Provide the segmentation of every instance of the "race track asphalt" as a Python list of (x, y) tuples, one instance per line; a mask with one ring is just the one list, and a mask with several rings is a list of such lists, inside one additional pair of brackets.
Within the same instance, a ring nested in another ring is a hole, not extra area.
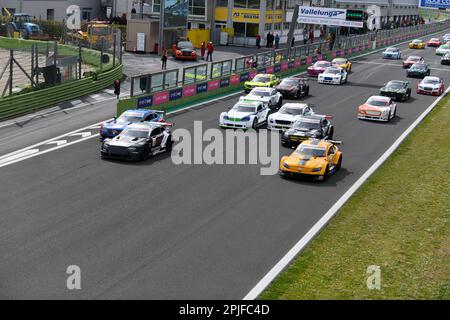
[[(128, 163), (100, 160), (98, 139), (92, 139), (7, 166), (0, 169), (0, 299), (241, 299), (387, 149), (437, 97), (417, 95), (414, 90), (417, 80), (409, 79), (413, 89), (412, 99), (405, 103), (398, 103), (397, 118), (388, 124), (356, 120), (356, 108), (390, 79), (406, 79), (406, 71), (400, 67), (401, 61), (380, 60), (380, 52), (355, 60), (348, 84), (341, 86), (319, 85), (311, 79), (311, 96), (301, 101), (315, 104), (317, 113), (332, 115), (336, 139), (343, 141), (343, 169), (324, 183), (281, 179), (278, 175), (261, 176), (257, 165), (174, 165), (166, 153), (142, 163)], [(202, 120), (204, 129), (217, 128), (219, 114), (235, 103), (238, 98), (227, 98), (215, 103), (192, 109), (170, 118), (178, 128), (192, 129), (194, 120)], [(432, 75), (440, 75), (450, 84), (450, 67), (440, 65), (434, 49), (410, 50), (402, 44), (403, 55), (420, 53), (432, 67)], [(68, 265), (78, 265), (81, 269), (81, 290), (67, 290), (66, 285)], [(70, 125), (82, 127), (97, 122), (87, 114)], [(21, 134), (20, 144), (34, 143), (31, 133)], [(51, 134), (61, 134), (72, 129), (62, 126)], [(281, 155), (291, 153), (290, 149), (280, 148)], [(98, 111), (95, 117), (101, 118), (103, 111)], [(4, 149), (12, 151), (10, 145)]]

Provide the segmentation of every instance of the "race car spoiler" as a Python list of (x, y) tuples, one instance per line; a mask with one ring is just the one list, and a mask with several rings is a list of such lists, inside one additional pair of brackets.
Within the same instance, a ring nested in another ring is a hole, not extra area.
[(142, 122), (146, 124), (161, 125), (167, 127), (172, 127), (176, 124), (172, 123), (164, 122), (160, 122), (144, 121), (146, 122)]

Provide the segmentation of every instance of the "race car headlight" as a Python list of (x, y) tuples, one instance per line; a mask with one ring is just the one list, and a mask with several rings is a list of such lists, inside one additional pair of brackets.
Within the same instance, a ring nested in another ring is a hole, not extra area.
[(135, 147), (129, 147), (128, 150), (132, 152), (136, 152), (138, 149)]
[(291, 167), (285, 162), (284, 161), (283, 166), (288, 169)]
[(318, 168), (314, 168), (313, 167), (312, 172), (319, 172), (323, 169), (320, 167), (316, 167)]
[(247, 121), (250, 121), (250, 117), (248, 116), (245, 117), (240, 120), (245, 122)]
[(111, 147), (107, 144), (103, 144), (102, 148), (105, 150), (107, 150)]
[(223, 118), (225, 120), (229, 120), (229, 118), (226, 114)]

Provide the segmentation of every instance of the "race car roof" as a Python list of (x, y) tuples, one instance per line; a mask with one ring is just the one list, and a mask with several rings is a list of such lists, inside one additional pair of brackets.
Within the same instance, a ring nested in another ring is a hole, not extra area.
[(138, 109), (133, 109), (135, 110), (128, 110), (124, 112), (124, 114), (132, 116), (143, 116), (156, 111), (152, 110)]
[(387, 102), (391, 100), (391, 98), (384, 96), (372, 96), (367, 100), (373, 99), (381, 101), (383, 101)]
[(254, 87), (250, 93), (250, 94), (254, 91), (260, 91), (269, 92), (274, 89), (267, 87)]
[(303, 109), (309, 106), (307, 105), (309, 104), (301, 103), (287, 103), (282, 106), (285, 107), (286, 107), (294, 109)]
[(427, 80), (432, 80), (438, 81), (442, 80), (438, 77), (434, 76), (429, 76), (425, 77), (422, 81)]
[(307, 145), (315, 147), (321, 147), (325, 148), (331, 145), (332, 143), (326, 140), (314, 139), (309, 139), (307, 140), (306, 140), (299, 145), (299, 147), (303, 145)]
[(144, 131), (150, 130), (161, 126), (164, 124), (160, 124), (162, 125), (152, 122), (143, 122), (141, 123), (136, 123), (128, 125), (127, 129), (140, 130), (146, 130)]

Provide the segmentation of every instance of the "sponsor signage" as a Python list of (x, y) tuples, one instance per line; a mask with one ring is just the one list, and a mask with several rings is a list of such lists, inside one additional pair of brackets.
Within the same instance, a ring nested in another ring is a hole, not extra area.
[(233, 85), (239, 84), (241, 81), (241, 77), (238, 75), (234, 75), (230, 76), (230, 84)]
[[(299, 15), (297, 21), (298, 23), (323, 25), (334, 26), (354, 27), (359, 28), (363, 27), (363, 21), (355, 21), (347, 20), (347, 10), (338, 8), (322, 8), (317, 7), (299, 6)], [(292, 22), (293, 16), (293, 12), (287, 12), (286, 21), (288, 22)]]
[(169, 93), (167, 92), (159, 92), (154, 94), (154, 99), (153, 104), (156, 105), (168, 102), (169, 100)]
[(272, 66), (270, 67), (266, 67), (266, 73), (269, 74), (273, 74), (274, 72), (274, 67)]
[(282, 66), (280, 65), (275, 65), (274, 68), (274, 73), (277, 73), (281, 71), (282, 70)]
[(226, 79), (221, 79), (220, 82), (220, 87), (223, 88), (221, 87), (226, 87), (230, 85), (230, 79), (228, 78), (224, 78)]
[(214, 90), (219, 88), (220, 86), (220, 80), (215, 80), (208, 82), (208, 91), (210, 90)]
[(188, 0), (164, 0), (164, 29), (170, 29), (187, 28), (188, 20)]
[(187, 86), (183, 88), (183, 97), (187, 97), (194, 96), (196, 93), (196, 86), (194, 85), (190, 85), (192, 86)]
[[(261, 19), (261, 15), (260, 10), (254, 9), (237, 8), (233, 8), (231, 13), (233, 22), (254, 23), (259, 24)], [(283, 22), (283, 10), (276, 10), (274, 11), (270, 10), (266, 12), (266, 23), (279, 23)], [(216, 20), (223, 21), (227, 21), (228, 17), (228, 12), (229, 12), (227, 7), (217, 7), (215, 10), (215, 16)]]
[(450, 0), (420, 0), (420, 6), (423, 7), (439, 8), (444, 9), (450, 9)]
[(293, 63), (292, 61), (292, 66), (290, 66), (291, 62), (287, 63), (289, 62), (285, 62), (281, 64), (281, 71), (285, 71), (288, 70), (288, 69), (293, 67)]
[(288, 65), (288, 68), (284, 70), (295, 68), (293, 67), (295, 67), (295, 61), (289, 61), (287, 65)]
[(201, 83), (196, 85), (197, 90), (197, 94), (200, 93), (206, 92), (208, 89), (208, 84), (206, 83)]
[(178, 88), (170, 91), (169, 95), (169, 99), (170, 101), (175, 100), (182, 98), (183, 94), (183, 90), (182, 88)]
[(138, 98), (137, 103), (137, 107), (138, 109), (151, 107), (153, 104), (153, 96), (145, 96), (147, 97)]
[(240, 76), (240, 80), (241, 84), (243, 82), (245, 82), (249, 80), (249, 74), (247, 71), (246, 73), (242, 73)]

